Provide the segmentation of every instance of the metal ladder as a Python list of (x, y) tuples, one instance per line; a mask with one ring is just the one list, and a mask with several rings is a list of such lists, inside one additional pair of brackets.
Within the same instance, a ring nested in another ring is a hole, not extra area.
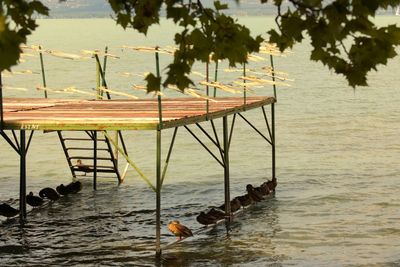
[[(114, 174), (120, 184), (123, 179), (118, 168), (118, 160), (114, 154), (110, 141), (104, 136), (97, 138), (97, 132), (93, 131), (71, 131), (73, 132), (65, 131), (57, 131), (59, 139), (68, 163), (71, 173), (74, 178), (81, 177), (88, 177), (86, 173), (93, 173), (94, 187), (96, 183), (97, 173), (107, 173)], [(66, 137), (67, 134), (73, 133), (76, 133), (74, 137)], [(80, 137), (82, 136), (76, 137), (76, 134), (86, 133), (86, 136)], [(83, 163), (78, 164), (78, 159)]]

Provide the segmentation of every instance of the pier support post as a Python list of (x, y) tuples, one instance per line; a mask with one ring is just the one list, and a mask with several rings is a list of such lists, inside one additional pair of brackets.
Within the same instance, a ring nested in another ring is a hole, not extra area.
[(20, 221), (24, 221), (26, 218), (26, 134), (25, 130), (20, 130), (20, 147), (19, 151), (20, 157), (20, 200), (19, 206), (20, 210)]
[(156, 144), (157, 142), (156, 155), (156, 257), (160, 257), (161, 255), (161, 243), (160, 239), (161, 233), (161, 183), (161, 131), (159, 128), (157, 131)]
[(271, 120), (272, 126), (271, 133), (272, 141), (271, 139), (272, 147), (272, 180), (276, 180), (276, 164), (275, 145), (275, 112), (274, 103), (272, 103), (271, 106)]
[[(97, 188), (97, 131), (93, 131), (93, 154), (93, 189), (96, 190)], [(112, 151), (109, 152), (112, 153)]]
[(227, 225), (227, 229), (229, 230), (229, 223), (231, 220), (230, 196), (230, 182), (229, 161), (229, 137), (228, 120), (226, 115), (224, 118), (223, 116), (223, 135), (224, 157), (224, 186), (225, 208), (225, 213)]

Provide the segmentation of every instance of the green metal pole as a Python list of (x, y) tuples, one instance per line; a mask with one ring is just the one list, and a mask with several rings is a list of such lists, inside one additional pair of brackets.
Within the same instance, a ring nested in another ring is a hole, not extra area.
[[(162, 107), (161, 96), (162, 95), (158, 94), (158, 99), (157, 97), (158, 102), (158, 106), (159, 120), (159, 127), (161, 130), (162, 126)], [(155, 53), (156, 61), (156, 67), (157, 77), (160, 78), (160, 74), (159, 57), (159, 53), (157, 52)], [(155, 48), (158, 49), (158, 48), (159, 47)], [(160, 89), (161, 91), (161, 86)]]
[(157, 130), (156, 145), (157, 145), (156, 152), (156, 256), (158, 259), (161, 255), (161, 244), (160, 240), (161, 234), (161, 181), (161, 130), (159, 129)]
[(271, 128), (272, 134), (272, 172), (272, 180), (276, 180), (276, 157), (275, 159), (276, 154), (275, 147), (276, 143), (275, 134), (275, 112), (274, 103), (272, 103), (271, 106), (271, 116), (272, 130)]
[[(39, 52), (41, 68), (42, 80), (43, 87), (45, 87), (46, 89), (47, 86), (45, 73), (44, 64), (42, 49), (41, 45), (40, 47), (39, 45), (39, 51), (41, 52)], [(44, 90), (44, 94), (45, 98), (48, 98), (47, 90)]]
[(277, 95), (276, 90), (275, 79), (276, 81), (275, 77), (275, 73), (274, 64), (273, 57), (274, 56), (270, 55), (270, 59), (272, 74), (272, 81), (274, 82), (273, 87), (274, 93), (274, 97), (277, 101)]
[[(217, 82), (218, 78), (218, 60), (216, 61), (215, 70), (214, 77), (214, 81)], [(214, 90), (213, 97), (216, 97), (216, 87), (214, 87)]]
[[(208, 98), (209, 95), (209, 88), (208, 84), (209, 80), (209, 61), (207, 61), (206, 64), (206, 80), (207, 84), (206, 89), (206, 94)], [(209, 107), (209, 101), (207, 97), (206, 102), (206, 118), (208, 121)]]
[(102, 67), (103, 74), (104, 79), (106, 75), (107, 60), (108, 58), (107, 56), (108, 50), (108, 46), (105, 47), (105, 52), (104, 52), (105, 54), (103, 62), (103, 69)]
[(101, 68), (99, 61), (96, 60), (96, 99), (102, 99), (102, 91), (100, 89), (101, 84), (100, 75), (100, 66)]
[(96, 190), (97, 188), (97, 131), (93, 131), (93, 189)]
[[(243, 79), (243, 84), (244, 82), (243, 89), (244, 89), (243, 94), (244, 100), (244, 104), (245, 106), (246, 105), (247, 95), (246, 81), (247, 80)], [(245, 79), (246, 75), (246, 63), (244, 63), (243, 66), (243, 76)], [(244, 106), (244, 110), (245, 109), (247, 108)]]
[(0, 70), (0, 130), (3, 130), (4, 117), (3, 116), (3, 92), (2, 75), (2, 70)]
[(24, 130), (20, 130), (20, 147), (19, 151), (20, 157), (20, 197), (19, 205), (20, 211), (20, 220), (21, 222), (25, 221), (27, 213), (26, 212), (26, 131)]
[(227, 231), (229, 231), (229, 224), (231, 220), (231, 216), (230, 197), (230, 182), (229, 161), (229, 138), (228, 121), (227, 116), (223, 116), (223, 135), (224, 157), (224, 186), (225, 208), (225, 212)]

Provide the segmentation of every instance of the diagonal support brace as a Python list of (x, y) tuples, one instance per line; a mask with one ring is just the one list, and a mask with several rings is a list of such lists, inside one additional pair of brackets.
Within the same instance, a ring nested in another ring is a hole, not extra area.
[(124, 151), (116, 142), (108, 133), (104, 131), (103, 133), (104, 135), (114, 146), (121, 154), (125, 159), (136, 171), (140, 176), (151, 188), (154, 192), (156, 192), (156, 188), (151, 182), (149, 179), (140, 169), (129, 157)]
[(219, 160), (217, 156), (201, 141), (187, 126), (184, 126), (187, 131), (202, 145), (204, 149), (206, 149), (209, 154), (224, 168), (225, 165), (224, 164), (221, 160)]
[(242, 114), (238, 113), (239, 116), (253, 128), (258, 134), (262, 137), (271, 145), (273, 145), (272, 141), (271, 141), (262, 133), (249, 121), (245, 118)]

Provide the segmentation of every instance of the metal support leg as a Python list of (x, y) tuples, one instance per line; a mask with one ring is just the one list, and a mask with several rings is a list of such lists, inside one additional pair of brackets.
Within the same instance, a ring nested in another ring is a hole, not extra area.
[[(94, 141), (93, 151), (94, 155), (93, 156), (93, 189), (96, 190), (97, 188), (97, 131), (93, 131), (93, 143)], [(112, 151), (111, 152), (112, 154)]]
[(20, 182), (20, 220), (23, 221), (26, 219), (26, 134), (25, 130), (20, 130)]
[(160, 240), (161, 232), (161, 218), (160, 220), (161, 214), (161, 130), (157, 130), (157, 140), (156, 161), (156, 213), (156, 257), (160, 257), (161, 255), (161, 244)]
[(276, 142), (275, 137), (275, 112), (274, 103), (272, 103), (271, 106), (271, 115), (272, 127), (271, 131), (272, 139), (271, 141), (272, 145), (272, 180), (276, 180), (276, 167), (275, 150), (275, 146)]
[(223, 117), (223, 134), (224, 156), (224, 184), (225, 206), (225, 213), (227, 225), (227, 229), (229, 230), (229, 223), (231, 220), (230, 196), (230, 183), (229, 162), (229, 138), (228, 121), (227, 116)]

